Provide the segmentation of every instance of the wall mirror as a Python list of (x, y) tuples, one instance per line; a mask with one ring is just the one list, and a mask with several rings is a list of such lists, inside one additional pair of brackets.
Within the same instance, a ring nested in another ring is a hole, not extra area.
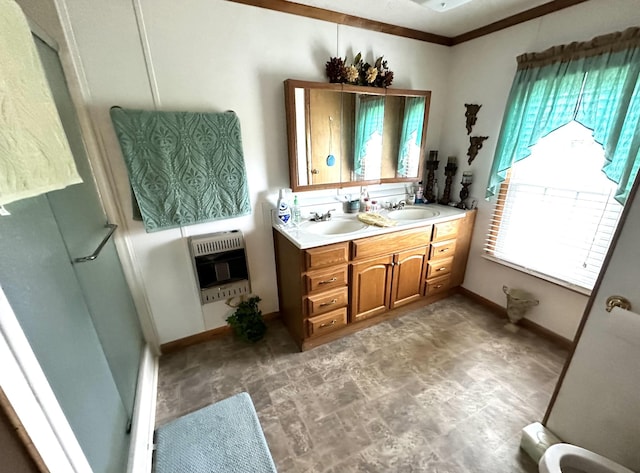
[(287, 80), (285, 84), (285, 103), (286, 107), (291, 187), (294, 191), (420, 180), (426, 147), (426, 135), (430, 98), (430, 91), (373, 88), (348, 85)]

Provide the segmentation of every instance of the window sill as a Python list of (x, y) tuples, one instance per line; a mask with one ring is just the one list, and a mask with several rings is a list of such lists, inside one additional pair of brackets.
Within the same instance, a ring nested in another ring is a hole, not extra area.
[(553, 277), (545, 274), (496, 257), (484, 253), (482, 256), (485, 259), (524, 273), (537, 278), (541, 279), (577, 293), (587, 296), (590, 296), (592, 291), (588, 289)]

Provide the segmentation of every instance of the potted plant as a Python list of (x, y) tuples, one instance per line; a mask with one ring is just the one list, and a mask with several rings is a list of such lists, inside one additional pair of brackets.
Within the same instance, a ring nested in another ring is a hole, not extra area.
[(226, 319), (228, 323), (233, 329), (235, 334), (241, 339), (248, 342), (254, 343), (260, 340), (264, 337), (267, 328), (262, 316), (262, 313), (257, 304), (262, 300), (259, 297), (255, 296), (246, 300), (242, 300), (236, 307), (235, 312)]

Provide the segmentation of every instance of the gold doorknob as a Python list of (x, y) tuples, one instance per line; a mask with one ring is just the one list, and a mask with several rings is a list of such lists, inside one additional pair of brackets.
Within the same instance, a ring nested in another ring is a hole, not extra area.
[(607, 298), (606, 303), (606, 311), (611, 312), (614, 307), (618, 307), (625, 310), (631, 310), (631, 304), (629, 300), (622, 296), (614, 295)]

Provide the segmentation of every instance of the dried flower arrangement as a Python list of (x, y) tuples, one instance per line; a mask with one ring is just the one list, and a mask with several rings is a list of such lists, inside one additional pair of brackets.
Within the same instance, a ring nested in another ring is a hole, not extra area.
[(380, 87), (389, 87), (393, 81), (394, 75), (393, 71), (389, 70), (387, 62), (382, 56), (377, 59), (373, 65), (363, 61), (361, 53), (358, 53), (354, 59), (353, 64), (347, 65), (347, 60), (339, 57), (332, 57), (326, 64), (326, 73), (331, 83), (346, 83), (358, 85)]

